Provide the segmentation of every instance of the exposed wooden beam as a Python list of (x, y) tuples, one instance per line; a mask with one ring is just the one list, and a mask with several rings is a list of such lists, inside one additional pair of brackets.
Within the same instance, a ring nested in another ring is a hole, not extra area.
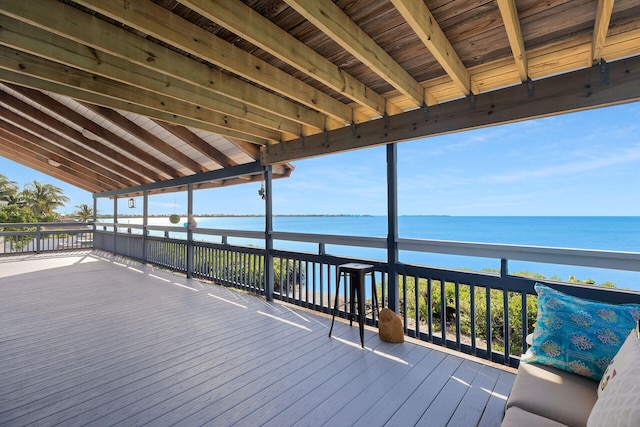
[[(61, 123), (42, 111), (12, 96), (5, 92), (0, 91), (0, 101), (15, 108), (31, 120), (43, 124), (65, 138), (75, 141), (86, 149), (94, 151), (98, 153), (109, 161), (102, 162), (105, 166), (114, 172), (119, 173), (135, 182), (143, 184), (153, 181), (153, 178), (146, 177), (141, 169), (145, 169), (128, 157), (120, 152), (90, 140), (83, 136), (80, 132)], [(30, 128), (29, 130), (55, 142), (60, 144), (62, 140), (48, 136), (40, 131), (45, 128), (37, 127), (39, 128)], [(4, 111), (0, 110), (1, 117), (8, 117)], [(154, 177), (160, 178), (159, 174), (153, 174)]]
[(111, 109), (86, 103), (80, 103), (86, 108), (90, 110), (109, 121), (123, 130), (132, 135), (151, 147), (161, 152), (190, 170), (192, 173), (203, 172), (207, 170), (204, 166), (195, 161), (191, 158), (172, 146), (141, 127), (132, 122), (117, 112)]
[[(88, 153), (93, 153), (89, 150), (84, 150), (80, 147), (76, 146), (59, 136), (51, 138), (52, 134), (57, 135), (52, 132), (40, 127), (24, 118), (5, 109), (0, 113), (3, 117), (0, 121), (0, 128), (16, 137), (31, 144), (34, 144), (59, 158), (61, 163), (66, 163), (88, 169), (100, 175), (103, 182), (109, 186), (118, 188), (137, 184), (127, 178), (103, 167), (102, 163), (103, 159), (95, 153), (91, 156), (85, 157)], [(50, 137), (51, 140), (44, 138)]]
[(150, 178), (158, 179), (158, 174), (162, 174), (166, 178), (170, 178), (186, 175), (169, 166), (152, 155), (135, 145), (92, 121), (74, 110), (46, 95), (41, 92), (32, 89), (10, 85), (11, 89), (32, 100), (59, 116), (80, 127), (89, 130), (95, 135), (128, 155), (137, 161), (139, 170), (146, 172)]
[(203, 16), (221, 25), (236, 34), (334, 90), (350, 98), (359, 105), (368, 107), (378, 114), (395, 114), (401, 111), (354, 77), (342, 70), (334, 64), (249, 7), (239, 0), (183, 0), (182, 3)]
[(393, 86), (400, 92), (412, 100), (414, 107), (423, 105), (425, 101), (425, 92), (422, 86), (348, 16), (334, 3), (330, 0), (285, 0), (287, 4), (293, 8), (301, 15), (335, 41), (344, 49), (350, 53)]
[[(78, 3), (174, 46), (206, 61), (227, 70), (328, 116), (325, 127), (332, 130), (355, 119), (353, 109), (264, 61), (232, 45), (150, 1), (118, 2), (95, 0), (79, 0)], [(79, 42), (107, 51), (114, 55), (121, 54), (140, 65), (154, 68), (170, 74), (184, 74), (188, 80), (209, 86), (229, 86), (230, 91), (227, 95), (251, 104), (253, 100), (260, 104), (268, 101), (278, 105), (270, 109), (275, 112), (286, 112), (286, 118), (303, 117), (312, 113), (291, 102), (285, 103), (269, 97), (268, 92), (257, 90), (249, 85), (241, 85), (239, 80), (213, 69), (203, 74), (202, 67), (196, 68), (182, 55), (171, 55), (172, 60), (168, 62), (163, 59), (169, 55), (163, 47), (139, 37), (134, 45), (119, 45), (116, 52), (108, 50), (108, 45), (118, 43), (105, 34), (95, 34), (91, 30), (91, 41), (87, 36), (87, 27), (82, 27)], [(74, 37), (78, 30), (75, 19), (82, 19), (76, 12), (67, 6), (60, 19), (67, 22), (60, 30), (60, 35)], [(26, 0), (33, 7), (43, 10), (40, 0)], [(356, 114), (356, 122), (368, 120), (367, 116)], [(30, 14), (27, 8), (20, 7), (22, 15)], [(93, 19), (91, 26), (98, 26), (101, 20)], [(46, 15), (37, 21), (50, 19)], [(310, 116), (304, 122), (312, 121)]]
[(157, 123), (175, 136), (179, 138), (186, 143), (220, 165), (222, 167), (235, 166), (237, 163), (212, 146), (185, 127), (165, 123), (157, 121)]
[(46, 92), (61, 94), (77, 100), (122, 111), (126, 111), (174, 124), (204, 130), (229, 137), (258, 146), (267, 144), (267, 140), (230, 129), (225, 129), (218, 126), (162, 111), (113, 98), (94, 92), (85, 91), (81, 88), (41, 79), (28, 74), (19, 73), (0, 67), (0, 81), (12, 83)]
[(90, 165), (81, 165), (71, 158), (63, 156), (59, 154), (60, 150), (56, 150), (54, 145), (31, 135), (27, 139), (4, 129), (11, 126), (5, 122), (0, 121), (0, 137), (11, 142), (21, 149), (41, 157), (48, 165), (50, 160), (58, 162), (60, 166), (52, 166), (70, 172), (76, 179), (71, 184), (76, 185), (86, 181), (93, 183), (96, 187), (106, 188), (121, 187), (123, 184), (114, 182), (100, 174)]
[(424, 44), (430, 51), (445, 71), (462, 91), (466, 95), (471, 94), (471, 79), (467, 70), (444, 33), (431, 13), (425, 4), (423, 0), (390, 0), (393, 4)]
[(439, 135), (455, 132), (599, 107), (640, 100), (640, 56), (609, 63), (609, 76), (607, 81), (602, 80), (600, 67), (592, 67), (536, 81), (534, 95), (530, 94), (525, 86), (519, 85), (478, 95), (473, 106), (466, 98), (430, 107), (426, 116), (420, 109), (383, 119), (374, 120), (351, 129), (334, 130), (326, 134), (264, 147), (262, 151), (262, 164), (269, 164), (400, 141)]
[(234, 138), (225, 138), (237, 147), (254, 160), (258, 160), (260, 157), (260, 149), (257, 145), (248, 143), (238, 140)]
[(507, 34), (520, 79), (522, 83), (528, 80), (528, 62), (524, 44), (524, 42), (517, 10), (515, 0), (497, 0), (498, 5)]
[[(233, 130), (266, 139), (275, 142), (280, 140), (280, 133), (208, 110), (201, 109), (197, 106), (176, 100), (158, 93), (142, 90), (133, 90), (129, 85), (105, 78), (22, 52), (0, 45), (0, 68), (6, 69), (19, 73), (35, 76), (41, 79), (55, 82), (72, 88), (79, 87), (89, 92), (179, 116), (188, 117), (192, 119), (218, 126), (220, 134), (232, 136), (227, 130)], [(66, 91), (59, 94), (69, 96)], [(111, 104), (106, 107), (115, 108)]]
[(100, 185), (100, 182), (93, 182), (88, 179), (81, 179), (74, 174), (74, 171), (63, 165), (57, 168), (49, 165), (46, 157), (29, 151), (25, 151), (21, 146), (13, 141), (4, 138), (0, 136), (0, 150), (3, 156), (11, 160), (35, 170), (41, 172), (82, 189), (91, 192), (96, 192), (101, 191), (104, 187)]
[[(301, 136), (303, 132), (303, 125), (291, 119), (280, 117), (272, 112), (249, 105), (213, 90), (209, 87), (188, 83), (181, 78), (166, 75), (104, 52), (91, 49), (74, 41), (56, 35), (52, 33), (0, 14), (0, 41), (3, 45), (81, 70), (121, 82), (142, 89), (168, 96), (204, 108), (263, 126), (282, 133), (281, 139), (286, 140)], [(317, 119), (313, 124), (316, 131), (324, 129), (324, 117), (316, 113)], [(201, 63), (191, 60), (196, 67), (203, 67)], [(137, 39), (132, 33), (129, 38)], [(303, 123), (308, 127), (312, 124)], [(125, 31), (119, 29), (113, 31)], [(172, 52), (172, 56), (178, 55)]]
[(614, 4), (614, 0), (598, 0), (593, 34), (591, 56), (591, 64), (596, 64), (600, 62), (602, 58), (602, 52), (605, 44), (612, 12)]

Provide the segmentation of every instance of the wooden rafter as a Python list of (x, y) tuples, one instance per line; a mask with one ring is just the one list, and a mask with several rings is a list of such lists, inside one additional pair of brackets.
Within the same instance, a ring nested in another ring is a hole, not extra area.
[(59, 167), (55, 167), (48, 164), (46, 156), (27, 151), (18, 144), (13, 141), (0, 136), (0, 148), (4, 157), (35, 170), (36, 170), (90, 192), (99, 192), (104, 190), (104, 186), (100, 185), (100, 181), (94, 181), (87, 179), (82, 179), (78, 177), (74, 169), (68, 168), (65, 164)]
[(591, 54), (591, 63), (588, 65), (599, 63), (602, 59), (602, 55), (609, 27), (612, 12), (615, 0), (598, 0), (595, 23), (594, 27)]
[[(379, 114), (389, 113), (395, 114), (401, 111), (393, 105), (386, 102), (384, 98), (307, 46), (238, 0), (184, 0), (182, 3), (206, 17), (228, 29), (278, 58), (338, 92), (348, 97), (358, 104), (369, 108)], [(295, 51), (295, 55), (290, 54)]]
[(524, 42), (517, 10), (515, 0), (497, 0), (497, 1), (507, 34), (520, 79), (523, 82), (527, 81), (529, 76), (528, 69), (528, 61), (525, 49)]
[(81, 167), (89, 169), (101, 176), (101, 180), (105, 183), (120, 188), (137, 184), (123, 174), (119, 174), (103, 166), (97, 154), (92, 151), (74, 144), (60, 135), (50, 131), (35, 124), (20, 116), (9, 111), (2, 111), (2, 121), (0, 121), (0, 128), (16, 137), (21, 139), (27, 143), (34, 143), (43, 149), (58, 157), (60, 163), (67, 162), (69, 165), (76, 164)]
[[(86, 138), (78, 131), (61, 123), (42, 111), (4, 92), (0, 92), (0, 102), (10, 105), (19, 110), (27, 117), (36, 123), (40, 123), (53, 130), (58, 134), (69, 140), (79, 143), (82, 147), (96, 152), (108, 161), (101, 160), (109, 169), (124, 176), (137, 183), (146, 183), (163, 178), (158, 174), (156, 174), (133, 161), (130, 157), (104, 145), (97, 144), (93, 141)], [(31, 128), (37, 134), (45, 138), (51, 139), (46, 135), (39, 130), (45, 127)], [(152, 177), (146, 177), (146, 174), (152, 175)], [(8, 112), (3, 111), (2, 114), (8, 114)]]
[[(148, 90), (162, 93), (206, 108), (296, 136), (301, 134), (303, 125), (317, 130), (324, 129), (326, 120), (324, 116), (294, 104), (268, 92), (249, 90), (248, 84), (170, 50), (76, 10), (68, 9), (62, 4), (58, 3), (47, 15), (17, 5), (9, 12), (15, 19), (1, 16), (3, 32), (3, 44), (89, 72), (94, 73)], [(57, 20), (51, 19), (51, 14), (59, 10), (69, 11), (70, 17)], [(105, 38), (103, 34), (112, 31), (117, 36)], [(57, 36), (64, 32), (69, 38)], [(280, 116), (275, 113), (283, 111)]]
[[(106, 2), (99, 0), (79, 0), (78, 3), (122, 22), (129, 26), (166, 42), (242, 77), (253, 81), (284, 96), (325, 114), (330, 117), (323, 127), (330, 129), (338, 127), (336, 120), (344, 124), (354, 120), (354, 112), (350, 107), (313, 88), (279, 69), (216, 37), (165, 9), (147, 1), (122, 4), (117, 2)], [(286, 117), (291, 118), (308, 116), (312, 113), (292, 104), (279, 101), (254, 87), (249, 87), (223, 73), (211, 69), (209, 74), (186, 74), (186, 78), (207, 85), (229, 86), (245, 102), (249, 103), (253, 100), (259, 103), (268, 101), (274, 103), (274, 107), (264, 107), (278, 113), (288, 112)], [(150, 67), (156, 67), (162, 72), (167, 65), (171, 73), (182, 74), (191, 68), (184, 66), (184, 56), (178, 63), (155, 60), (166, 56), (166, 51), (153, 43), (145, 43), (144, 50), (139, 50), (140, 38), (135, 45), (125, 51), (128, 59)], [(367, 121), (368, 117), (356, 115), (355, 121)], [(93, 41), (105, 43), (104, 37)], [(257, 97), (248, 100), (242, 97)], [(109, 45), (115, 41), (107, 40)]]
[[(6, 47), (0, 46), (0, 68), (11, 70), (19, 73), (28, 74), (69, 87), (73, 87), (78, 84), (83, 90), (114, 99), (179, 116), (185, 116), (201, 122), (216, 125), (220, 134), (227, 135), (226, 129), (231, 129), (253, 136), (276, 142), (280, 140), (280, 133), (208, 110), (199, 108), (198, 106), (174, 99), (160, 93), (142, 90), (132, 91), (129, 85), (111, 79), (101, 78), (89, 73)], [(116, 108), (111, 105), (105, 105), (111, 108)]]
[(141, 127), (133, 123), (117, 112), (107, 108), (86, 103), (81, 103), (84, 107), (109, 121), (121, 129), (134, 136), (144, 143), (170, 157), (185, 167), (191, 170), (192, 173), (202, 172), (207, 171), (205, 167), (167, 143)]
[(117, 149), (127, 153), (138, 163), (138, 168), (146, 173), (148, 177), (155, 179), (161, 174), (168, 178), (176, 177), (185, 175), (149, 154), (149, 153), (134, 145), (130, 142), (108, 130), (103, 127), (99, 126), (93, 121), (46, 95), (36, 90), (11, 86), (13, 90), (30, 99), (68, 121), (73, 123), (81, 128), (89, 130), (93, 134), (106, 141)]
[[(45, 163), (56, 168), (60, 168), (68, 172), (73, 171), (75, 178), (73, 181), (74, 185), (87, 181), (91, 183), (94, 187), (103, 188), (110, 188), (120, 184), (107, 178), (100, 174), (90, 165), (82, 165), (68, 157), (61, 155), (60, 152), (65, 152), (51, 144), (47, 144), (47, 142), (27, 133), (25, 134), (18, 129), (13, 128), (14, 133), (6, 130), (8, 124), (0, 121), (0, 137), (21, 150), (27, 151), (32, 155), (40, 158), (44, 164)], [(49, 160), (57, 162), (57, 167), (49, 164)]]
[(181, 126), (173, 125), (157, 121), (157, 123), (171, 133), (182, 140), (189, 145), (220, 165), (222, 167), (233, 166), (237, 164), (236, 162), (231, 159), (186, 128)]
[(326, 134), (275, 145), (262, 147), (262, 162), (266, 164), (275, 163), (388, 143), (438, 135), (575, 111), (640, 100), (640, 85), (637, 77), (640, 72), (640, 56), (609, 64), (609, 79), (617, 83), (612, 86), (609, 81), (602, 81), (600, 67), (592, 67), (536, 81), (535, 95), (531, 97), (528, 91), (519, 85), (475, 96), (473, 108), (467, 99), (461, 99), (431, 107), (427, 117), (422, 110), (411, 111), (385, 119), (374, 120), (360, 126), (354, 131), (347, 129), (336, 130)]
[(329, 0), (284, 0), (294, 9), (335, 41), (343, 48), (349, 52), (373, 71), (387, 81), (412, 101), (416, 107), (425, 104), (425, 95), (422, 86), (353, 21), (335, 4)]
[(423, 43), (430, 51), (449, 76), (466, 96), (471, 93), (471, 79), (467, 70), (444, 33), (431, 13), (425, 4), (423, 0), (390, 0), (393, 4), (407, 22)]
[(189, 127), (197, 128), (218, 134), (227, 136), (236, 140), (251, 143), (257, 145), (265, 145), (268, 141), (264, 139), (245, 134), (232, 129), (225, 129), (218, 126), (193, 119), (189, 117), (180, 116), (156, 109), (135, 104), (98, 93), (87, 91), (81, 88), (41, 79), (27, 73), (20, 73), (0, 67), (0, 81), (13, 82), (22, 86), (36, 89), (41, 91), (61, 94), (70, 98), (123, 111), (127, 111), (166, 122)]

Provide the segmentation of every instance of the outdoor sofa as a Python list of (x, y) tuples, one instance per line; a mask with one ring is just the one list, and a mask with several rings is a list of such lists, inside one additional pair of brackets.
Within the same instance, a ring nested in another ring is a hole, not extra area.
[(640, 426), (640, 344), (637, 327), (640, 316), (640, 304), (612, 305), (573, 297), (537, 283), (538, 301), (538, 318), (532, 335), (531, 346), (521, 360), (516, 379), (506, 405), (502, 427), (613, 426)]

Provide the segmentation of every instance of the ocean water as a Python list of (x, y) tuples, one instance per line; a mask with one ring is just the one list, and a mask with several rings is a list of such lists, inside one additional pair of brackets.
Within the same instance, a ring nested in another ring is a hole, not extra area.
[[(399, 237), (440, 240), (510, 244), (635, 252), (640, 252), (640, 217), (499, 217), (415, 216), (402, 216), (398, 218)], [(275, 231), (360, 236), (386, 237), (387, 217), (373, 216), (275, 216), (273, 222)], [(598, 283), (611, 282), (620, 288), (640, 290), (640, 273), (582, 267), (509, 261), (509, 272), (514, 273), (525, 271), (565, 280), (572, 276), (579, 280), (594, 280)], [(410, 252), (401, 251), (400, 262), (440, 267), (477, 270), (485, 268), (500, 269), (500, 261), (495, 259)], [(264, 217), (198, 217), (198, 227), (264, 231)], [(369, 259), (386, 260), (386, 252), (382, 250), (329, 245), (326, 249), (327, 253)], [(294, 242), (283, 242), (275, 241), (275, 248), (314, 252), (318, 251), (317, 245)], [(229, 238), (231, 243), (262, 245), (261, 241)], [(169, 225), (167, 218), (152, 218), (149, 223)], [(211, 236), (199, 236), (203, 239), (211, 239)]]

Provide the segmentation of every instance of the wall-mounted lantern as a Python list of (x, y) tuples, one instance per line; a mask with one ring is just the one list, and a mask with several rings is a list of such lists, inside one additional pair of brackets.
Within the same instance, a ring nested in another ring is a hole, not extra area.
[(135, 200), (134, 198), (130, 198), (128, 201), (128, 207), (131, 208), (135, 208)]

